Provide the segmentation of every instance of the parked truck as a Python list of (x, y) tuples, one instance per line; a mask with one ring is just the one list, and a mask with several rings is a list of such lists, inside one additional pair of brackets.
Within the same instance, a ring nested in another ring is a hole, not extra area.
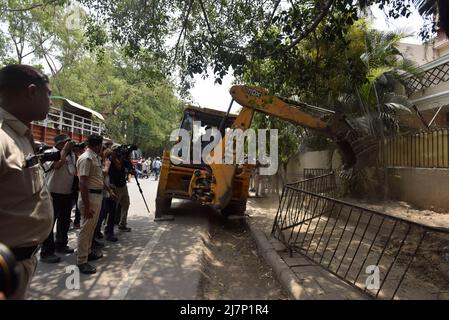
[(31, 127), (34, 139), (39, 143), (49, 145), (53, 145), (55, 136), (62, 133), (69, 135), (74, 142), (84, 142), (90, 134), (95, 134), (104, 135), (105, 131), (104, 117), (100, 113), (68, 99), (60, 96), (51, 96), (52, 105), (45, 120), (32, 122)]

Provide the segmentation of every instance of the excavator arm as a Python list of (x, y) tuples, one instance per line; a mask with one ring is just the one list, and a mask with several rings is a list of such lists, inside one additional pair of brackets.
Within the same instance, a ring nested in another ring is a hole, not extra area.
[[(271, 95), (264, 89), (246, 86), (233, 86), (230, 90), (231, 97), (243, 107), (230, 129), (240, 129), (245, 130), (250, 127), (255, 112), (260, 112), (318, 132), (334, 140), (341, 152), (343, 160), (343, 169), (350, 177), (355, 167), (359, 168), (372, 161), (377, 151), (378, 145), (376, 139), (353, 127), (344, 115), (336, 112), (296, 102), (283, 98)], [(225, 153), (225, 144), (222, 138), (217, 146), (222, 149), (222, 153), (211, 154), (213, 161), (209, 164), (210, 170), (198, 170), (192, 178), (189, 191), (194, 196), (196, 191), (201, 189), (201, 194), (208, 194), (205, 198), (201, 199), (203, 203), (211, 204), (220, 209), (224, 208), (229, 202), (232, 196), (232, 186), (237, 168), (237, 164), (225, 164), (222, 158)], [(305, 111), (309, 106), (317, 110), (331, 115), (329, 120), (325, 121)]]
[(244, 86), (233, 86), (230, 90), (231, 97), (244, 108), (248, 108), (261, 113), (287, 121), (300, 126), (324, 132), (327, 128), (327, 124), (318, 118), (313, 116), (312, 115), (301, 110), (296, 106), (286, 102), (278, 97), (267, 94), (266, 90)]

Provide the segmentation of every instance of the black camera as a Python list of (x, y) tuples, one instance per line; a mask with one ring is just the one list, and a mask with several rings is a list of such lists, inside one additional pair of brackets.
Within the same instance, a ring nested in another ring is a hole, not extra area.
[(0, 292), (4, 294), (7, 298), (13, 294), (17, 290), (19, 279), (19, 274), (16, 260), (14, 255), (9, 248), (4, 245), (0, 243)]
[(36, 145), (37, 152), (40, 154), (41, 153), (45, 152), (45, 151), (53, 148), (54, 147), (44, 144), (38, 144), (40, 145)]
[(131, 144), (127, 145), (122, 145), (114, 149), (114, 153), (115, 152), (119, 155), (125, 156), (127, 157), (133, 151), (137, 150), (139, 148), (135, 145)]
[(73, 148), (85, 149), (84, 148), (86, 147), (86, 143), (84, 142), (80, 143), (73, 143)]
[(60, 154), (59, 150), (54, 152), (48, 152), (42, 153), (35, 155), (29, 154), (25, 159), (25, 168), (28, 168), (33, 166), (39, 163), (43, 163), (49, 161), (56, 161), (60, 160)]

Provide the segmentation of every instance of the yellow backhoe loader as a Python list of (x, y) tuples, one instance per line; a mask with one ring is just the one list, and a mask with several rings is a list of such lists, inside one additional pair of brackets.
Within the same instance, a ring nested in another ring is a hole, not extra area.
[[(181, 128), (192, 131), (192, 121), (201, 121), (201, 126), (218, 127), (223, 136), (227, 128), (244, 130), (249, 129), (255, 112), (260, 112), (271, 117), (275, 117), (318, 132), (332, 139), (337, 145), (341, 152), (343, 163), (342, 171), (346, 173), (347, 177), (376, 158), (378, 143), (376, 139), (359, 128), (343, 114), (303, 103), (268, 94), (267, 90), (255, 87), (236, 85), (229, 90), (233, 100), (226, 113), (209, 109), (190, 107), (186, 108)], [(210, 152), (212, 162), (196, 164), (174, 164), (171, 160), (172, 156), (168, 150), (164, 151), (163, 162), (156, 200), (156, 220), (164, 220), (164, 216), (170, 207), (172, 198), (190, 199), (199, 202), (204, 205), (210, 205), (219, 210), (225, 215), (233, 214), (240, 215), (244, 214), (246, 208), (251, 170), (251, 164), (229, 164), (217, 158), (225, 155), (225, 139), (221, 138), (216, 148), (221, 148), (222, 152)], [(233, 101), (243, 106), (238, 115), (229, 114)]]

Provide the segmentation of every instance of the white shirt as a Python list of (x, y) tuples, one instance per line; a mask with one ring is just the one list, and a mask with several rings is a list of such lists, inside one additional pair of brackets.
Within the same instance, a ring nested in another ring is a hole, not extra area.
[[(52, 168), (54, 162), (50, 161), (44, 163), (45, 176), (47, 181), (48, 188), (51, 193), (64, 194), (71, 194), (73, 185), (74, 177), (76, 173), (75, 155), (71, 151), (71, 153), (67, 155), (64, 163), (62, 167), (58, 169)], [(55, 152), (59, 151), (55, 146), (52, 149), (46, 152)]]
[(153, 168), (158, 169), (160, 169), (161, 165), (161, 161), (157, 160), (155, 160), (153, 164)]

